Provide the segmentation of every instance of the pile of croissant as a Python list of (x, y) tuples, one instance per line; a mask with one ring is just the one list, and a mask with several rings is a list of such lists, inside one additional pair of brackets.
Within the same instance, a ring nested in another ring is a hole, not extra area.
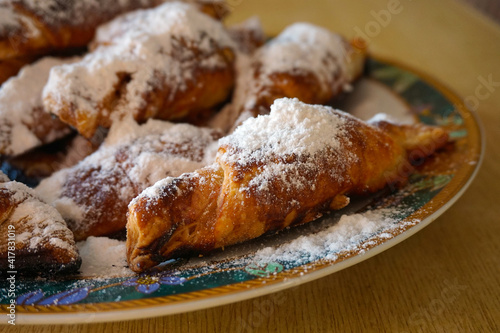
[(16, 244), (0, 239), (0, 269), (8, 269), (9, 252), (16, 252), (15, 270), (27, 274), (76, 272), (81, 262), (75, 243), (91, 236), (126, 238), (128, 266), (135, 272), (144, 272), (169, 259), (201, 254), (292, 226), (312, 221), (325, 213), (347, 206), (351, 196), (376, 192), (391, 184), (404, 184), (412, 169), (411, 164), (435, 153), (450, 140), (445, 129), (418, 124), (404, 125), (376, 119), (366, 122), (328, 106), (339, 95), (350, 92), (352, 83), (361, 76), (366, 56), (364, 45), (358, 41), (349, 41), (323, 28), (307, 23), (294, 23), (268, 42), (256, 18), (228, 28), (220, 21), (229, 12), (222, 1), (107, 0), (98, 2), (85, 0), (35, 2), (22, 0), (0, 2), (0, 64), (4, 81), (0, 88), (0, 152), (6, 174), (16, 179), (37, 179), (36, 188), (29, 187), (0, 173), (0, 226), (3, 236), (15, 228)]

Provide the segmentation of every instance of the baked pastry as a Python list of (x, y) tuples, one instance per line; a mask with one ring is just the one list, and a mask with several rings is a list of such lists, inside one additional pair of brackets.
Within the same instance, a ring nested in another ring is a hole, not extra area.
[[(77, 271), (81, 262), (72, 233), (67, 227), (64, 221), (55, 208), (43, 203), (38, 197), (34, 191), (23, 184), (10, 180), (0, 171), (0, 230), (4, 236), (0, 240), (0, 268), (1, 272), (16, 271), (21, 274), (31, 275), (35, 274), (50, 275)], [(9, 258), (14, 258), (14, 261), (9, 261)]]
[(36, 59), (36, 57), (26, 56), (27, 57), (14, 58), (2, 60), (0, 58), (0, 86), (11, 77), (17, 75), (23, 66), (32, 62)]
[(25, 66), (17, 76), (11, 78), (0, 87), (0, 155), (18, 155), (40, 145), (52, 142), (70, 133), (70, 127), (45, 111), (42, 101), (42, 91), (47, 81), (51, 67), (74, 62), (77, 58), (63, 59), (47, 57), (42, 59), (31, 65)]
[(297, 98), (305, 103), (316, 104), (327, 104), (341, 92), (350, 90), (350, 84), (362, 74), (366, 55), (365, 48), (359, 46), (357, 40), (350, 43), (340, 36), (324, 28), (307, 23), (296, 23), (289, 26), (276, 37), (260, 48), (248, 59), (241, 58), (238, 68), (238, 79), (232, 104), (222, 112), (230, 112), (223, 123), (230, 123), (233, 128), (249, 117), (254, 117), (260, 114), (268, 114), (270, 107), (275, 100), (282, 97)]
[(57, 208), (74, 234), (76, 240), (83, 240), (90, 236), (119, 236), (125, 229), (128, 203), (143, 190), (159, 180), (169, 176), (178, 176), (185, 172), (190, 172), (214, 162), (214, 153), (210, 154), (207, 150), (221, 135), (213, 129), (200, 128), (186, 124), (176, 124), (152, 119), (140, 127), (133, 120), (129, 119), (123, 123), (115, 124), (105, 142), (97, 151), (73, 167), (61, 170), (40, 183), (36, 190), (43, 199)]
[[(85, 47), (93, 38), (97, 27), (123, 13), (142, 8), (149, 8), (160, 4), (166, 0), (122, 0), (118, 1), (108, 0), (95, 1), (91, 0), (45, 0), (41, 1), (27, 0), (3, 0), (0, 4), (0, 59), (5, 59), (36, 54), (46, 54), (52, 51), (70, 48)], [(193, 1), (187, 1), (193, 3), (203, 11), (215, 17), (222, 17), (228, 12), (223, 1)]]
[(392, 183), (404, 183), (411, 169), (411, 163), (415, 158), (430, 155), (447, 142), (448, 136), (444, 129), (422, 125), (399, 125), (381, 121), (367, 124), (343, 112), (324, 106), (307, 105), (296, 99), (283, 99), (275, 100), (269, 115), (247, 120), (230, 135), (221, 139), (216, 164), (177, 177), (164, 179), (144, 191), (130, 203), (127, 227), (127, 256), (130, 268), (140, 273), (168, 259), (203, 253), (257, 237), (265, 233), (312, 221), (327, 211), (340, 209), (349, 204), (349, 196), (375, 192)]
[(70, 135), (46, 145), (41, 146), (16, 156), (7, 158), (1, 168), (5, 171), (4, 166), (18, 176), (12, 178), (18, 180), (20, 174), (36, 184), (43, 179), (62, 169), (72, 167), (85, 158), (97, 150), (104, 139), (104, 135), (100, 133), (89, 140), (76, 133), (71, 133)]
[(260, 19), (257, 17), (252, 17), (238, 24), (233, 25), (227, 28), (228, 32), (232, 38), (237, 44), (240, 52), (247, 54), (251, 54), (264, 44), (266, 41), (266, 36), (262, 27)]
[(113, 121), (127, 114), (132, 114), (137, 121), (142, 122), (149, 118), (178, 119), (207, 110), (226, 100), (234, 84), (234, 70), (233, 66), (235, 55), (234, 43), (221, 23), (199, 11), (192, 5), (177, 2), (167, 3), (153, 9), (136, 11), (122, 16), (99, 28), (94, 43), (94, 50), (77, 63), (53, 68), (44, 91), (44, 105), (62, 120), (76, 128), (84, 137), (91, 137), (99, 126), (109, 128)]

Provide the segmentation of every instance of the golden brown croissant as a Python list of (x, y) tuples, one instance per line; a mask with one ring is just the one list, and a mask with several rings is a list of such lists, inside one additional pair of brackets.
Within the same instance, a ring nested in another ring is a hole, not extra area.
[(73, 235), (56, 209), (46, 204), (42, 203), (34, 191), (21, 183), (11, 181), (0, 171), (0, 232), (5, 236), (0, 239), (0, 268), (3, 272), (14, 271), (24, 274), (52, 274), (72, 272), (79, 268), (81, 261), (75, 243)]
[(42, 101), (42, 91), (47, 81), (51, 68), (58, 65), (74, 62), (77, 58), (63, 59), (47, 57), (42, 59), (31, 65), (25, 66), (18, 75), (5, 82), (0, 89), (0, 155), (18, 155), (40, 145), (52, 142), (70, 133), (70, 127), (45, 111)]
[(326, 104), (340, 93), (350, 89), (350, 84), (361, 75), (364, 66), (365, 56), (365, 48), (359, 48), (355, 42), (351, 44), (342, 37), (321, 27), (306, 23), (295, 23), (287, 28), (276, 37), (260, 48), (248, 59), (241, 58), (238, 70), (239, 74), (232, 104), (224, 112), (231, 114), (225, 122), (235, 126), (239, 125), (242, 121), (250, 117), (269, 113), (269, 109), (275, 99), (284, 97), (297, 98), (305, 103), (316, 104)]
[(130, 268), (137, 272), (144, 271), (167, 259), (202, 253), (257, 237), (267, 232), (312, 221), (325, 212), (342, 208), (348, 204), (350, 195), (376, 192), (392, 182), (405, 182), (412, 159), (429, 155), (446, 143), (448, 136), (443, 129), (421, 125), (396, 125), (384, 121), (368, 124), (345, 113), (323, 106), (307, 105), (295, 99), (276, 100), (271, 109), (271, 114), (247, 120), (230, 135), (221, 139), (216, 164), (176, 178), (168, 178), (147, 189), (130, 203), (127, 227), (127, 255)]
[(125, 230), (128, 203), (144, 189), (167, 176), (177, 176), (185, 172), (190, 172), (213, 162), (213, 155), (205, 152), (220, 136), (216, 130), (195, 127), (187, 124), (174, 124), (156, 120), (151, 120), (140, 127), (132, 121), (116, 124), (102, 146), (94, 153), (73, 167), (61, 170), (40, 183), (36, 190), (45, 202), (52, 204), (59, 210), (73, 232), (76, 240), (82, 240), (90, 236), (114, 236)]
[[(0, 2), (0, 59), (5, 59), (36, 54), (46, 54), (51, 51), (86, 46), (93, 38), (97, 27), (119, 15), (136, 9), (154, 7), (166, 1), (162, 0), (122, 0), (118, 1), (108, 0), (93, 1), (85, 0), (43, 0), (38, 1), (28, 0), (8, 0)], [(194, 1), (187, 1), (194, 3), (204, 12), (215, 17), (221, 17), (226, 14), (227, 10), (223, 1)]]
[(228, 97), (234, 84), (234, 43), (221, 23), (202, 13), (192, 6), (184, 3), (167, 3), (153, 9), (137, 11), (122, 16), (100, 28), (97, 33), (95, 42), (98, 47), (79, 62), (71, 65), (56, 67), (51, 72), (49, 80), (44, 92), (44, 103), (47, 109), (59, 116), (63, 121), (73, 126), (84, 136), (91, 137), (98, 126), (109, 127), (115, 118), (119, 118), (125, 114), (132, 114), (137, 121), (142, 122), (151, 117), (166, 119), (177, 119), (209, 109), (222, 102)]

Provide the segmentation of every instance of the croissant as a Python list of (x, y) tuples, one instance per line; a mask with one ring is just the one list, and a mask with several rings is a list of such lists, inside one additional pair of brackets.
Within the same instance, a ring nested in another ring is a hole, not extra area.
[[(17, 180), (29, 185), (36, 184), (43, 179), (62, 169), (71, 167), (75, 165), (86, 157), (95, 152), (104, 139), (102, 133), (100, 133), (89, 140), (75, 133), (71, 134), (49, 144), (38, 147), (16, 156), (7, 158), (2, 166), (2, 170), (7, 171), (12, 171), (7, 173)], [(26, 179), (22, 179), (23, 175)]]
[(266, 36), (265, 34), (259, 18), (257, 17), (252, 17), (242, 22), (231, 26), (227, 29), (229, 34), (236, 43), (238, 45), (239, 51), (245, 54), (251, 54), (264, 44), (266, 40)]
[(25, 66), (17, 76), (11, 78), (0, 87), (0, 154), (9, 156), (18, 155), (38, 146), (52, 142), (70, 133), (70, 127), (45, 111), (42, 101), (42, 91), (47, 81), (51, 68), (58, 65), (74, 62), (77, 58), (63, 59), (46, 57), (30, 65)]
[(1, 272), (14, 271), (27, 275), (50, 275), (77, 271), (80, 266), (81, 262), (73, 235), (56, 209), (46, 204), (42, 203), (34, 191), (23, 184), (8, 179), (4, 174), (0, 171), (0, 230), (4, 236), (0, 240), (0, 268)]
[(74, 127), (85, 137), (91, 137), (99, 126), (109, 128), (114, 119), (130, 114), (140, 123), (151, 117), (167, 120), (181, 118), (207, 110), (224, 101), (229, 95), (234, 84), (234, 70), (233, 66), (235, 55), (234, 43), (221, 23), (202, 13), (192, 6), (184, 3), (166, 3), (153, 9), (137, 11), (120, 17), (103, 26), (98, 30), (95, 41), (96, 48), (80, 62), (70, 65), (57, 67), (52, 70), (47, 85), (44, 90), (44, 105), (61, 119)]
[[(153, 7), (161, 4), (165, 0), (122, 0), (118, 1), (108, 0), (95, 1), (85, 0), (45, 0), (41, 1), (19, 0), (7, 0), (0, 3), (0, 59), (5, 59), (36, 54), (46, 54), (52, 51), (72, 48), (85, 47), (93, 38), (97, 27), (119, 15), (136, 9)], [(228, 12), (223, 1), (187, 1), (196, 4), (202, 11), (215, 17), (223, 17)]]
[(36, 190), (45, 202), (52, 204), (59, 210), (78, 241), (91, 236), (105, 236), (118, 237), (125, 231), (127, 208), (128, 203), (144, 189), (167, 176), (177, 176), (185, 172), (190, 172), (213, 162), (213, 155), (208, 152), (209, 147), (221, 136), (217, 131), (185, 124), (174, 124), (156, 120), (151, 120), (141, 126), (128, 119), (113, 127), (104, 144), (94, 153), (73, 167), (59, 171), (41, 182)]
[(130, 203), (127, 227), (127, 256), (130, 268), (137, 272), (142, 272), (167, 259), (201, 253), (248, 240), (269, 232), (312, 221), (327, 211), (340, 209), (349, 204), (349, 196), (376, 192), (392, 182), (404, 183), (411, 169), (410, 164), (414, 159), (429, 155), (447, 142), (448, 136), (444, 129), (421, 125), (398, 125), (383, 121), (368, 124), (345, 113), (323, 106), (305, 104), (296, 99), (283, 99), (274, 102), (270, 114), (247, 120), (230, 135), (220, 140), (216, 164), (173, 178), (166, 178), (144, 191)]
[(350, 83), (362, 74), (366, 54), (365, 49), (357, 39), (350, 44), (341, 36), (321, 27), (306, 23), (296, 23), (289, 26), (276, 37), (253, 53), (248, 59), (243, 58), (240, 62), (238, 79), (232, 104), (223, 111), (229, 114), (221, 116), (226, 118), (225, 123), (229, 123), (234, 128), (247, 118), (269, 113), (269, 109), (275, 100), (282, 97), (295, 98), (310, 104), (326, 104), (340, 93), (350, 89)]
[(0, 86), (6, 81), (13, 76), (17, 75), (21, 68), (26, 65), (34, 61), (36, 58), (32, 56), (28, 56), (24, 57), (14, 58), (2, 60), (0, 58)]

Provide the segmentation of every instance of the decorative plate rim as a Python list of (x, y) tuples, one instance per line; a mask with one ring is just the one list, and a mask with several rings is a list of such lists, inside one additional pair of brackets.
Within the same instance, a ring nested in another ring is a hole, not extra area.
[[(250, 299), (288, 289), (329, 275), (364, 261), (392, 247), (410, 237), (431, 223), (452, 206), (468, 188), (477, 174), (485, 155), (485, 134), (480, 120), (477, 114), (466, 106), (458, 94), (430, 75), (393, 59), (377, 56), (370, 53), (370, 58), (401, 69), (417, 75), (420, 80), (428, 84), (444, 96), (458, 111), (468, 132), (467, 142), (470, 146), (469, 151), (473, 157), (472, 163), (466, 163), (458, 169), (453, 178), (439, 193), (422, 207), (400, 222), (418, 218), (420, 222), (410, 226), (390, 239), (367, 248), (366, 252), (348, 256), (336, 262), (323, 259), (266, 277), (261, 277), (251, 280), (218, 287), (175, 295), (115, 302), (43, 306), (29, 306), (17, 307), (17, 318), (16, 323), (24, 325), (37, 324), (70, 324), (107, 322), (138, 319), (189, 312)], [(2, 313), (6, 309), (1, 305)]]

